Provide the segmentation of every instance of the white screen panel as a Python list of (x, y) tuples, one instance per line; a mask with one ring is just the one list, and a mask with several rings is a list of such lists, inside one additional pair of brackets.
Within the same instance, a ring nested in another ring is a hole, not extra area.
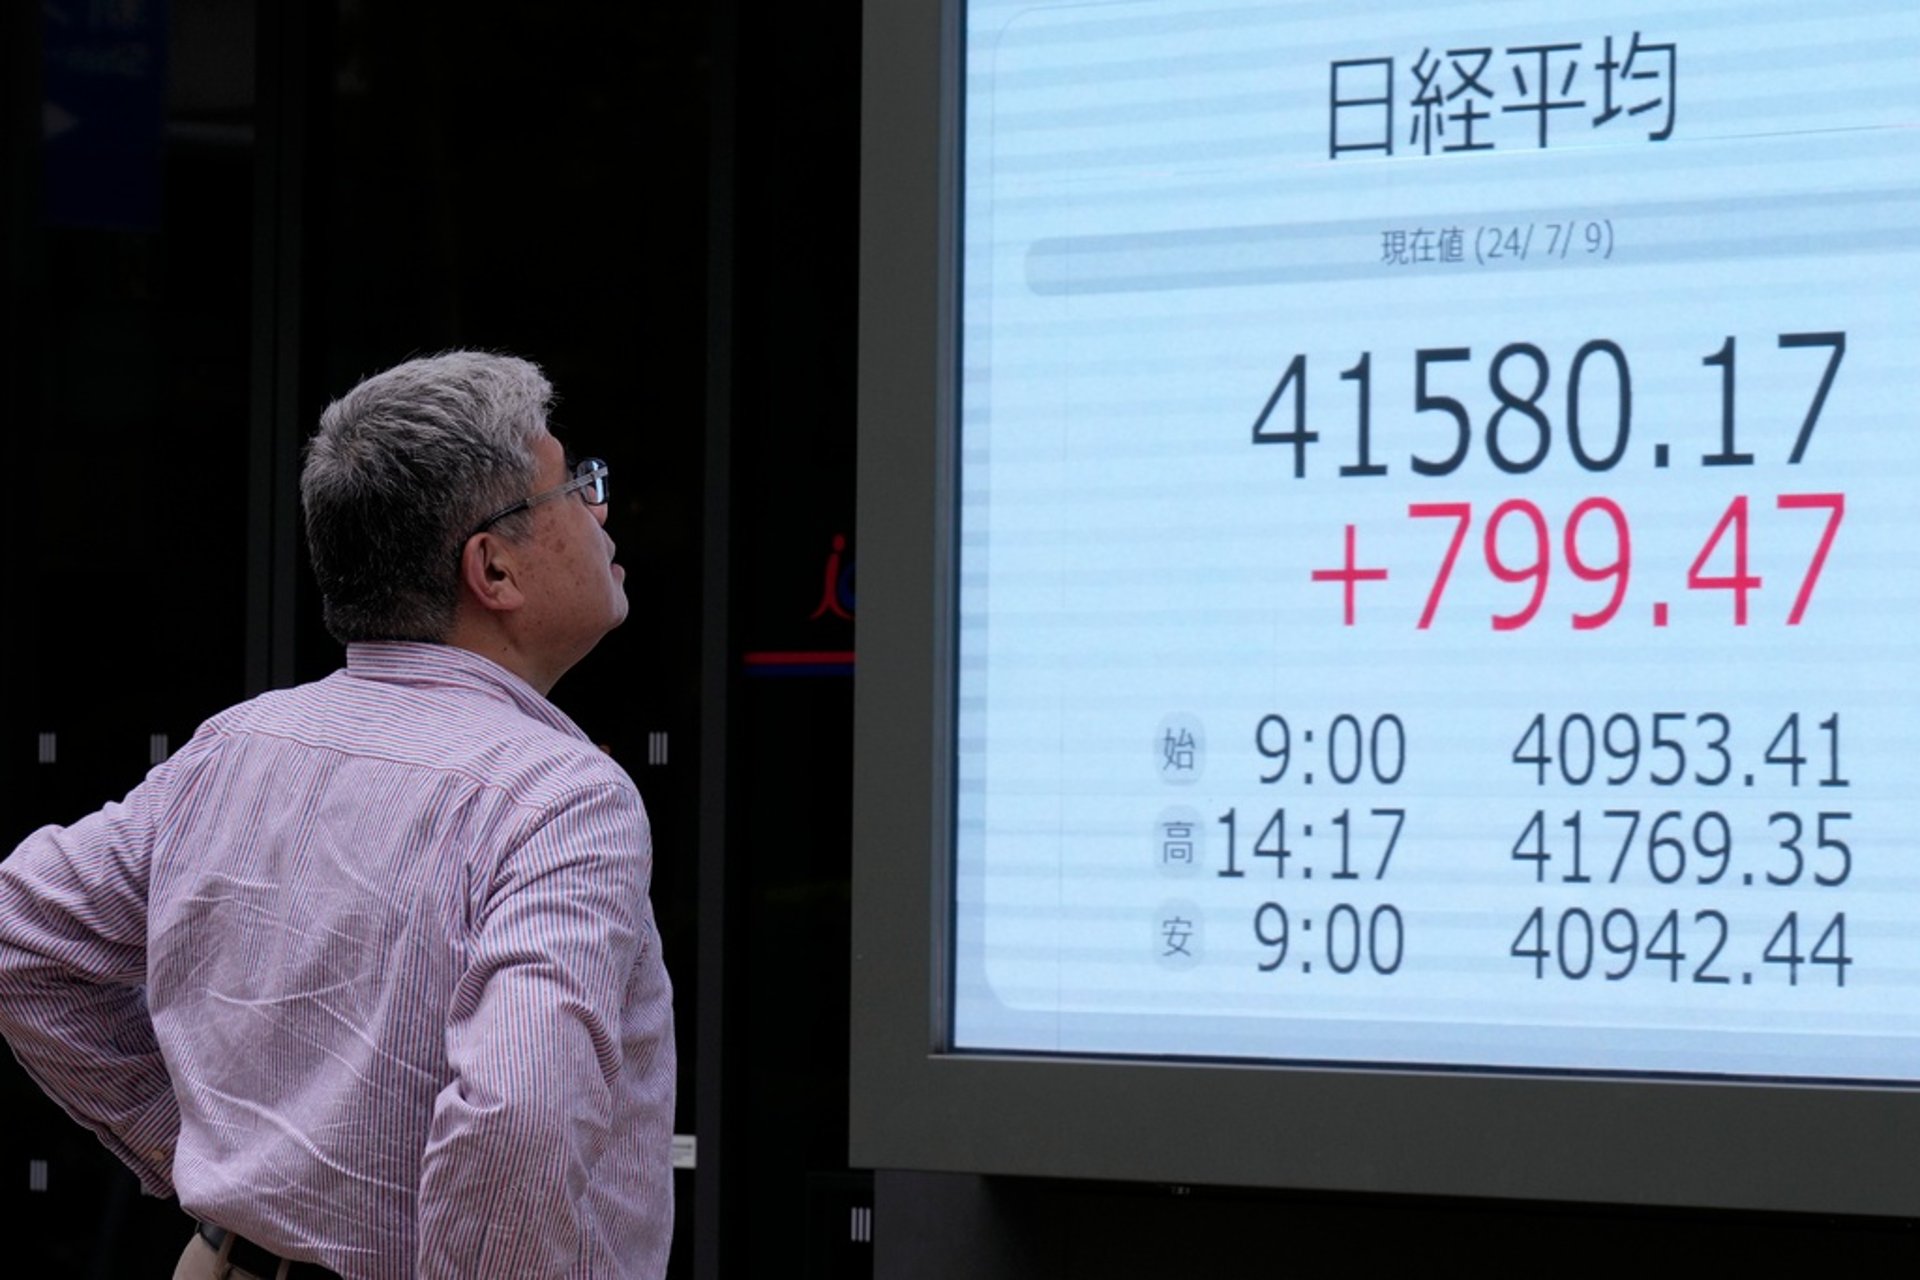
[(1532, 4), (1311, 6), (1213, 2), (968, 6), (964, 110), (953, 1032), (956, 1049), (1888, 1081), (1920, 1079), (1920, 870), (1907, 782), (1920, 711), (1909, 647), (1919, 613), (1915, 405), (1920, 16), (1905, 5), (1593, 4), (1568, 17)]

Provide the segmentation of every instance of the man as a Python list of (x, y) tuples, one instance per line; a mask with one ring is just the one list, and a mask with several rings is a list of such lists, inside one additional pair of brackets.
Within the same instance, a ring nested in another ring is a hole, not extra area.
[(125, 799), (68, 827), (35, 832), (0, 867), (0, 1031), (41, 1086), (133, 1169), (151, 1194), (173, 1193), (200, 1222), (175, 1275), (402, 1277), (656, 1276), (664, 1272), (672, 1220), (670, 1146), (675, 1074), (669, 988), (649, 900), (650, 834), (633, 782), (543, 695), (627, 613), (622, 572), (605, 529), (606, 467), (595, 459), (571, 467), (545, 424), (552, 388), (533, 364), (492, 354), (455, 352), (402, 365), (365, 381), (326, 409), (301, 476), (308, 538), (330, 632), (348, 645), (346, 669), (314, 684), (268, 694), (218, 715)]

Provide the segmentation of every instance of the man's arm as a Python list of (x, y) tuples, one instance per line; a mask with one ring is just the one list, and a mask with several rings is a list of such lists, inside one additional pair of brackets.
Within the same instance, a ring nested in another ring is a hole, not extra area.
[(476, 910), (465, 971), (455, 992), (445, 1040), (453, 1078), (437, 1099), (421, 1174), (419, 1275), (423, 1277), (492, 1275), (541, 1276), (565, 1274), (579, 1253), (582, 1201), (610, 1131), (622, 1066), (621, 1012), (642, 937), (641, 923), (650, 865), (650, 838), (645, 813), (631, 786), (608, 783), (577, 794), (508, 854)]
[(111, 804), (68, 828), (46, 827), (28, 837), (0, 866), (0, 1032), (32, 1078), (73, 1118), (97, 1134), (104, 1144), (137, 1174), (148, 1194), (170, 1195), (173, 1153), (179, 1131), (179, 1114), (166, 1067), (158, 1049), (145, 998), (148, 881), (154, 834), (153, 809), (167, 782), (164, 764), (120, 804)]

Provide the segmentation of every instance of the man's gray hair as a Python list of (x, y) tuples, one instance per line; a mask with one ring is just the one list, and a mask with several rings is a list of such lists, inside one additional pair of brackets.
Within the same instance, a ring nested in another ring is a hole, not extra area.
[[(535, 364), (513, 357), (468, 350), (410, 361), (365, 380), (327, 407), (305, 453), (301, 484), (309, 551), (323, 598), (325, 627), (341, 643), (380, 640), (444, 641), (452, 626), (459, 597), (459, 559), (468, 536), (489, 515), (530, 495), (539, 469), (531, 443), (544, 431), (553, 388)], [(493, 527), (510, 540), (524, 533), (525, 512)]]

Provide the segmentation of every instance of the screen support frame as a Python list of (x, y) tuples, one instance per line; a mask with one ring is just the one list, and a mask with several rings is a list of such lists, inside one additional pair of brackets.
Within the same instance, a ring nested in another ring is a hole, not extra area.
[(1920, 1217), (1920, 1091), (1891, 1088), (1386, 1070), (1339, 1070), (1240, 1063), (1023, 1057), (949, 1050), (954, 592), (962, 15), (959, 0), (894, 0), (865, 7), (862, 141), (858, 513), (862, 585), (855, 709), (850, 1161), (854, 1166), (993, 1174)]

